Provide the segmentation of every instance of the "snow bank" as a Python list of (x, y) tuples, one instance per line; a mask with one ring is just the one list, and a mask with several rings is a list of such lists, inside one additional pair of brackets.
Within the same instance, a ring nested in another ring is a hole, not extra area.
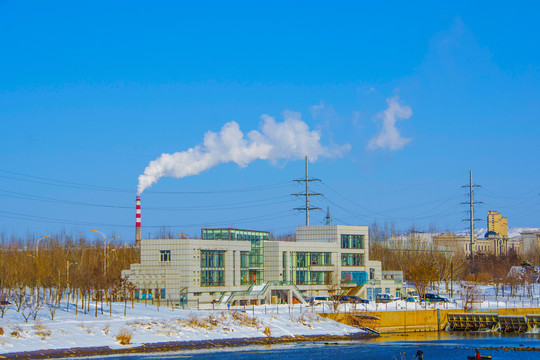
[[(295, 305), (290, 308), (286, 305), (259, 306), (253, 307), (215, 310), (207, 309), (196, 310), (190, 309), (183, 310), (160, 307), (158, 312), (157, 305), (134, 304), (134, 309), (128, 308), (126, 317), (123, 316), (124, 304), (113, 304), (111, 314), (108, 309), (98, 310), (98, 318), (94, 317), (93, 307), (87, 315), (80, 312), (76, 315), (72, 304), (68, 312), (63, 308), (57, 310), (54, 321), (50, 320), (48, 311), (41, 309), (37, 321), (29, 320), (27, 324), (20, 313), (11, 308), (1, 320), (0, 343), (0, 354), (15, 352), (80, 347), (89, 347), (108, 346), (114, 349), (127, 346), (138, 346), (143, 344), (176, 341), (209, 340), (262, 337), (266, 336), (333, 335), (339, 336), (360, 332), (359, 329), (332, 321), (321, 317), (307, 307)], [(116, 337), (121, 331), (131, 335), (130, 345), (120, 345)]]

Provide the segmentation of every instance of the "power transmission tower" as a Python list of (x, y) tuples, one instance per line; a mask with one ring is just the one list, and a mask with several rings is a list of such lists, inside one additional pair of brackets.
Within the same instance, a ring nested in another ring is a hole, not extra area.
[(325, 225), (332, 225), (332, 216), (330, 215), (330, 211), (328, 206), (327, 208), (327, 212), (325, 218)]
[(305, 182), (305, 193), (292, 194), (290, 195), (297, 196), (305, 196), (306, 202), (305, 207), (297, 208), (292, 209), (306, 212), (306, 226), (309, 226), (309, 210), (323, 210), (318, 207), (310, 207), (309, 202), (309, 196), (321, 196), (321, 193), (309, 193), (309, 183), (313, 181), (322, 181), (319, 179), (310, 179), (308, 173), (308, 155), (305, 158), (305, 179), (297, 179), (292, 181), (299, 182)]
[(469, 211), (468, 211), (470, 215), (469, 219), (463, 219), (462, 221), (470, 221), (470, 241), (469, 245), (470, 257), (473, 258), (474, 232), (474, 221), (479, 221), (482, 219), (474, 219), (474, 204), (480, 204), (483, 202), (474, 202), (474, 187), (482, 187), (479, 185), (473, 185), (472, 176), (472, 171), (469, 172), (470, 178), (469, 185), (462, 186), (462, 188), (469, 188), (469, 201), (460, 203), (463, 204), (469, 205)]

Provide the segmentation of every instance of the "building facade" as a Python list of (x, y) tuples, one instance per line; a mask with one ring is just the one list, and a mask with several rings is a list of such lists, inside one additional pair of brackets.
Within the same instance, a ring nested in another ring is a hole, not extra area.
[(133, 265), (121, 274), (138, 288), (135, 294), (138, 299), (160, 298), (189, 304), (215, 302), (219, 303), (289, 301), (295, 298), (302, 303), (306, 297), (319, 295), (338, 294), (357, 295), (372, 300), (377, 293), (385, 292), (397, 297), (402, 294), (402, 272), (382, 271), (380, 262), (369, 260), (369, 243), (368, 226), (325, 225), (297, 227), (296, 241), (271, 241), (268, 232), (232, 229), (201, 229), (201, 239), (145, 239), (141, 241), (141, 262)]
[(495, 211), (488, 211), (487, 226), (488, 224), (488, 232), (492, 232), (499, 235), (503, 237), (508, 237), (508, 225), (507, 218), (502, 216), (499, 212)]
[(523, 246), (523, 253), (526, 254), (539, 254), (540, 252), (540, 232), (530, 231), (525, 232), (521, 233), (521, 239)]
[[(512, 252), (518, 254), (522, 254), (523, 251), (521, 239), (512, 239), (488, 232), (485, 237), (474, 237), (473, 246), (473, 254), (492, 254), (497, 256), (507, 254)], [(433, 237), (433, 243), (436, 247), (463, 253), (468, 256), (470, 255), (470, 240), (469, 236), (462, 236), (451, 233), (444, 233)]]

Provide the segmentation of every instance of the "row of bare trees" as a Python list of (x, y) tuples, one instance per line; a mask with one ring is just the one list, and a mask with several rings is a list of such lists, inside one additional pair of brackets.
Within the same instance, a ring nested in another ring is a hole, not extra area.
[(121, 270), (129, 268), (130, 264), (139, 262), (139, 252), (137, 248), (116, 242), (104, 243), (103, 239), (90, 240), (65, 234), (54, 235), (40, 240), (34, 236), (24, 238), (12, 237), (8, 239), (5, 234), (0, 234), (0, 316), (4, 316), (9, 307), (21, 313), (27, 322), (29, 317), (35, 317), (39, 310), (46, 305), (53, 319), (55, 311), (60, 307), (61, 301), (66, 301), (66, 311), (71, 306), (74, 312), (89, 312), (91, 301), (95, 302), (95, 316), (100, 302), (103, 314), (103, 302), (110, 306), (110, 301), (121, 299), (126, 301), (133, 296), (133, 286), (121, 278)]
[[(524, 288), (533, 284), (532, 265), (539, 258), (539, 254), (525, 254), (521, 256), (513, 252), (501, 255), (489, 254), (476, 254), (472, 257), (467, 257), (463, 251), (438, 248), (430, 241), (423, 240), (418, 229), (412, 228), (403, 235), (399, 235), (395, 227), (387, 224), (381, 225), (375, 223), (370, 226), (370, 259), (381, 261), (383, 269), (401, 270), (406, 281), (414, 283), (421, 298), (428, 289), (445, 284), (447, 293), (451, 280), (471, 283), (494, 284), (498, 295), (499, 288), (504, 296), (504, 285), (510, 286), (511, 295), (515, 294), (517, 286)], [(512, 266), (522, 266), (524, 274), (515, 275), (510, 272)], [(431, 226), (428, 233), (437, 233), (436, 228)], [(530, 258), (530, 262), (524, 261)]]

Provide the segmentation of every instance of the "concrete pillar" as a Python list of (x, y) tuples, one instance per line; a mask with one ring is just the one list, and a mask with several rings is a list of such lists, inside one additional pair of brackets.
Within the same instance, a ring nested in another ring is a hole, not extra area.
[(231, 287), (233, 283), (233, 279), (234, 271), (232, 270), (234, 251), (233, 251), (227, 250), (229, 251), (225, 251), (225, 260), (224, 258), (225, 266), (225, 286), (229, 288)]

